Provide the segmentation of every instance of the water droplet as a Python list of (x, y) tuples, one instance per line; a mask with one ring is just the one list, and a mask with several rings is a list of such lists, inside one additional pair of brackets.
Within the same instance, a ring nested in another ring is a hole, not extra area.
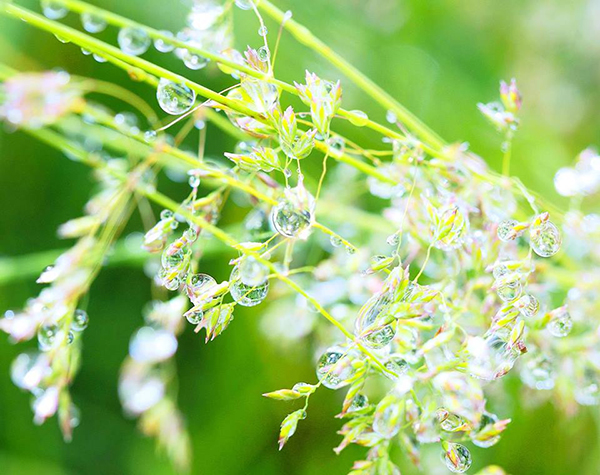
[(184, 262), (186, 256), (185, 252), (181, 249), (180, 249), (175, 252), (171, 253), (167, 251), (163, 252), (161, 259), (161, 263), (164, 269), (168, 270), (176, 267), (180, 265)]
[(556, 313), (552, 318), (547, 325), (549, 332), (555, 337), (561, 338), (567, 336), (571, 331), (573, 324), (572, 318), (568, 312), (564, 308)]
[(295, 238), (303, 238), (307, 236), (312, 223), (314, 208), (314, 198), (303, 188), (298, 187), (286, 190), (286, 198), (273, 208), (270, 215), (272, 224), (275, 231), (286, 237)]
[(386, 240), (387, 244), (393, 247), (397, 247), (400, 241), (400, 234), (397, 232), (388, 236)]
[(53, 348), (53, 347), (57, 342), (57, 338), (59, 331), (58, 325), (50, 324), (46, 324), (41, 327), (38, 331), (38, 338), (39, 348), (43, 351), (47, 351)]
[(369, 119), (367, 114), (363, 111), (359, 110), (354, 110), (349, 113), (348, 119), (351, 123), (352, 124), (358, 127), (362, 127), (366, 125), (367, 124)]
[(196, 95), (194, 91), (184, 84), (178, 84), (163, 78), (160, 81), (157, 90), (157, 97), (160, 107), (169, 114), (174, 115), (180, 115), (190, 110), (194, 103)]
[(403, 375), (407, 372), (409, 368), (409, 364), (405, 359), (400, 356), (396, 355), (390, 355), (390, 356), (384, 365), (386, 369), (394, 373), (394, 374), (385, 373), (385, 376), (393, 380), (397, 380), (399, 376)]
[(359, 411), (363, 409), (368, 406), (369, 402), (367, 396), (361, 393), (358, 393), (353, 399), (351, 404), (349, 408), (348, 407), (348, 412), (352, 412)]
[(503, 221), (499, 223), (497, 231), (497, 235), (500, 240), (504, 242), (508, 242), (515, 239), (522, 234), (522, 231), (520, 232), (515, 231), (515, 226), (519, 225), (518, 221), (508, 219)]
[(292, 18), (293, 14), (291, 10), (288, 10), (284, 13), (282, 21), (284, 23)]
[(174, 217), (174, 212), (168, 209), (165, 209), (161, 211), (160, 215), (160, 219), (162, 220), (166, 220), (170, 219)]
[(337, 236), (333, 235), (330, 236), (330, 241), (331, 245), (335, 248), (338, 248), (342, 246), (343, 245), (343, 241)]
[(92, 33), (98, 33), (104, 30), (107, 24), (105, 20), (101, 17), (88, 12), (86, 12), (81, 14), (81, 20), (83, 27), (87, 32)]
[(151, 44), (151, 40), (147, 33), (142, 29), (131, 27), (125, 27), (120, 30), (118, 36), (118, 43), (121, 50), (126, 53), (131, 55), (138, 56), (146, 52)]
[(188, 182), (189, 186), (193, 188), (197, 188), (200, 184), (201, 181), (199, 176), (195, 175), (191, 175), (188, 180)]
[(75, 338), (75, 336), (73, 332), (71, 331), (69, 331), (67, 337), (67, 342), (68, 344), (72, 344), (74, 342)]
[(62, 3), (49, 0), (44, 0), (42, 3), (42, 10), (44, 15), (49, 19), (56, 20), (64, 18), (67, 14), (68, 10)]
[(240, 279), (243, 284), (253, 287), (263, 284), (268, 279), (269, 270), (266, 266), (251, 256), (245, 258), (238, 264)]
[(144, 134), (144, 140), (149, 143), (155, 141), (157, 137), (157, 132), (154, 130), (146, 130)]
[[(172, 52), (176, 47), (171, 43), (161, 38), (155, 38), (154, 43), (155, 48), (160, 52), (165, 53)], [(158, 32), (169, 38), (174, 38), (174, 34), (170, 31), (166, 30), (161, 30)]]
[(558, 228), (550, 221), (546, 221), (537, 226), (535, 226), (530, 229), (530, 245), (536, 254), (542, 257), (551, 257), (559, 251), (561, 244), (561, 237)]
[(218, 284), (216, 281), (211, 275), (201, 273), (189, 275), (186, 284), (186, 292), (191, 301), (196, 305), (203, 303), (212, 299), (212, 295), (209, 290)]
[(178, 290), (181, 284), (181, 279), (177, 276), (169, 280), (165, 280), (164, 279), (163, 284), (165, 288), (171, 291), (175, 291)]
[(183, 232), (183, 238), (189, 242), (194, 242), (197, 238), (197, 233), (195, 229), (191, 227), (190, 227)]
[(495, 279), (498, 279), (503, 276), (508, 274), (509, 270), (507, 266), (503, 264), (496, 264), (492, 270), (492, 274)]
[(87, 56), (91, 55), (92, 53), (91, 51), (84, 48), (81, 48), (82, 55), (83, 54)]
[(439, 408), (436, 412), (436, 417), (439, 423), (442, 430), (448, 432), (456, 432), (460, 430), (464, 430), (465, 426), (465, 420), (459, 416), (450, 412), (444, 408)]
[(76, 309), (73, 316), (73, 320), (71, 326), (72, 330), (80, 332), (86, 329), (89, 323), (89, 318), (88, 314), (84, 310)]
[(196, 325), (200, 324), (202, 320), (203, 316), (203, 311), (199, 310), (198, 311), (191, 313), (186, 314), (186, 319), (187, 319), (189, 323)]
[(262, 62), (268, 62), (270, 57), (270, 53), (269, 49), (265, 46), (261, 46), (257, 51), (257, 55), (258, 59)]
[(329, 146), (333, 149), (339, 152), (343, 152), (345, 148), (345, 143), (343, 138), (338, 136), (333, 136), (335, 137), (331, 137), (328, 141)]
[(60, 42), (64, 44), (70, 43), (70, 40), (66, 38), (59, 35), (55, 35), (56, 39)]
[(230, 293), (233, 299), (240, 305), (250, 307), (260, 304), (266, 297), (269, 289), (269, 281), (267, 280), (263, 283), (257, 286), (253, 286), (243, 283), (241, 279), (239, 265), (234, 267), (231, 274), (230, 279), (231, 284), (230, 289)]
[(467, 343), (468, 363), (468, 370), (471, 375), (488, 381), (500, 378), (510, 370), (521, 353), (517, 346), (509, 343), (510, 337), (508, 330), (501, 329), (493, 332), (490, 332), (483, 337), (470, 337)]
[(462, 473), (466, 471), (470, 468), (472, 461), (470, 452), (466, 447), (460, 444), (452, 443), (447, 443), (447, 446), (443, 455), (444, 462), (450, 471), (456, 473)]
[(202, 120), (203, 119), (199, 119), (194, 122), (194, 127), (199, 130), (203, 130), (206, 126), (206, 121)]
[(335, 346), (326, 350), (324, 354), (318, 359), (316, 374), (318, 378), (324, 386), (330, 389), (338, 389), (349, 384), (348, 380), (355, 374), (356, 370), (352, 363), (352, 356), (342, 347)]
[(253, 0), (235, 0), (235, 5), (239, 8), (243, 10), (248, 10), (252, 9), (253, 2), (251, 1)]
[(48, 265), (43, 271), (40, 276), (36, 281), (38, 283), (51, 283), (60, 275), (60, 271), (53, 265)]
[(262, 25), (258, 30), (258, 35), (262, 37), (266, 37), (268, 33), (268, 30), (266, 26)]
[(487, 413), (483, 413), (480, 420), (480, 424), (476, 434), (472, 438), (473, 445), (483, 448), (488, 448), (496, 444), (500, 440), (501, 436), (500, 434), (495, 434), (494, 430), (490, 431), (490, 426), (498, 422), (498, 417), (493, 414)]
[(510, 302), (515, 300), (521, 295), (522, 291), (522, 284), (518, 281), (508, 282), (497, 288), (497, 293), (500, 299), (506, 302)]
[(380, 295), (375, 295), (368, 300), (360, 310), (355, 322), (355, 332), (364, 342), (366, 346), (377, 349), (387, 346), (394, 338), (396, 331), (396, 326), (392, 323), (385, 324), (385, 320), (389, 317), (389, 313), (392, 302), (392, 296), (390, 292)]
[(389, 123), (393, 124), (397, 123), (397, 117), (395, 113), (391, 110), (388, 110), (386, 114), (386, 119)]
[(540, 306), (538, 299), (532, 295), (525, 295), (519, 299), (516, 305), (519, 310), (523, 316), (527, 317), (531, 317), (535, 315), (538, 311)]
[(209, 60), (201, 55), (195, 54), (188, 50), (187, 49), (182, 58), (184, 63), (186, 67), (192, 70), (199, 70), (203, 68), (208, 64)]
[(98, 62), (99, 63), (103, 63), (107, 62), (107, 59), (100, 55), (94, 53), (93, 56), (94, 60)]

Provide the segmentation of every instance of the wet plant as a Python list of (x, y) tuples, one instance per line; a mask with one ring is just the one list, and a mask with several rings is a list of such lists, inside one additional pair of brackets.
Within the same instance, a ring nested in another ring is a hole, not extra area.
[[(457, 474), (469, 470), (472, 460), (468, 445), (486, 448), (499, 442), (511, 419), (488, 411), (486, 389), (509, 372), (518, 373), (525, 391), (539, 391), (569, 409), (600, 404), (600, 358), (598, 308), (600, 216), (581, 212), (581, 201), (600, 192), (600, 157), (592, 149), (582, 152), (574, 166), (556, 171), (557, 192), (573, 198), (569, 211), (563, 212), (510, 175), (512, 139), (518, 130), (522, 100), (515, 80), (500, 83), (499, 101), (478, 106), (500, 134), (504, 173), (496, 173), (464, 143), (449, 144), (374, 83), (322, 43), (309, 30), (266, 0), (194, 0), (188, 8), (187, 24), (177, 33), (158, 30), (78, 0), (41, 1), (42, 15), (11, 2), (1, 2), (2, 13), (75, 45), (93, 60), (109, 63), (156, 90), (157, 109), (120, 86), (59, 71), (32, 73), (1, 66), (0, 116), (10, 130), (19, 130), (63, 151), (68, 158), (91, 167), (100, 188), (85, 205), (85, 214), (59, 226), (59, 235), (77, 242), (43, 271), (37, 282), (46, 286), (19, 311), (6, 311), (0, 327), (15, 342), (37, 340), (37, 350), (25, 350), (10, 367), (14, 383), (33, 395), (34, 422), (41, 423), (56, 414), (64, 437), (69, 440), (81, 416), (68, 390), (76, 375), (86, 328), (95, 321), (82, 307), (91, 284), (109, 257), (133, 211), (139, 209), (146, 227), (141, 246), (147, 254), (153, 287), (160, 296), (145, 309), (143, 323), (132, 337), (119, 380), (119, 395), (126, 414), (139, 418), (141, 431), (155, 437), (179, 469), (188, 469), (191, 455), (184, 415), (177, 409), (175, 356), (179, 335), (190, 328), (210, 342), (232, 326), (238, 307), (266, 306), (260, 327), (277, 343), (306, 337), (316, 342), (315, 379), (263, 394), (268, 398), (299, 403), (282, 422), (278, 444), (281, 450), (310, 414), (310, 398), (317, 390), (343, 391), (339, 452), (352, 443), (365, 447), (365, 459), (356, 461), (350, 474), (398, 474), (390, 449), (397, 445), (419, 466), (422, 446), (438, 444), (441, 464)], [(322, 56), (386, 112), (387, 125), (371, 120), (363, 111), (344, 108), (342, 81), (311, 71), (291, 85), (275, 77), (279, 38), (288, 33)], [(233, 255), (229, 280), (217, 281), (203, 262), (204, 251), (211, 240)], [(241, 52), (233, 48), (232, 9), (239, 8), (258, 28), (257, 42)], [(203, 156), (208, 123), (232, 135), (239, 143), (216, 162)], [(343, 120), (381, 136), (381, 146), (374, 151), (335, 131)], [(158, 191), (157, 179), (163, 172), (185, 173), (189, 187), (174, 199)], [(150, 47), (179, 59), (190, 72), (183, 76), (143, 58)], [(233, 85), (220, 93), (201, 84), (204, 67), (232, 77)], [(88, 97), (94, 91), (126, 102), (137, 113), (113, 111)], [(246, 217), (235, 227), (220, 226), (222, 210), (245, 203)], [(381, 213), (365, 209), (359, 194), (365, 188), (383, 204)], [(188, 152), (180, 145), (189, 134), (199, 134), (199, 150)], [(82, 32), (59, 21), (73, 14), (81, 16)], [(92, 36), (106, 29), (114, 33), (111, 45)], [(305, 172), (315, 160), (322, 169), (316, 177)], [(308, 245), (322, 248), (317, 261), (307, 253)], [(270, 33), (262, 17), (269, 18), (280, 27)], [(479, 473), (504, 473), (498, 467), (490, 467)]]

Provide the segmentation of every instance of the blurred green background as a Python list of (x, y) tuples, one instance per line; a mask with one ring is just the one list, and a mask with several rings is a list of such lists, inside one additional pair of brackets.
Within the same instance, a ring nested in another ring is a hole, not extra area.
[[(357, 66), (450, 141), (466, 141), (497, 170), (500, 165), (499, 137), (477, 112), (476, 103), (497, 100), (498, 80), (516, 77), (524, 97), (522, 125), (514, 144), (513, 171), (529, 186), (561, 204), (552, 187), (553, 173), (586, 147), (598, 142), (598, 115), (600, 108), (600, 0), (428, 0), (277, 0), (276, 5), (293, 11), (295, 18)], [(258, 327), (262, 308), (239, 310), (234, 323), (221, 337), (206, 347), (191, 330), (183, 335), (177, 358), (180, 377), (180, 403), (188, 421), (194, 446), (194, 474), (343, 474), (365, 451), (354, 447), (337, 456), (330, 450), (339, 443), (337, 413), (342, 395), (322, 389), (311, 400), (310, 413), (284, 451), (277, 451), (276, 440), (280, 420), (296, 406), (267, 400), (259, 394), (313, 378), (311, 342), (284, 350), (268, 342)], [(54, 418), (41, 427), (33, 426), (28, 396), (13, 385), (9, 377), (10, 362), (27, 344), (15, 346), (0, 338), (0, 472), (11, 474), (173, 474), (170, 464), (121, 412), (116, 389), (119, 366), (126, 354), (130, 334), (142, 323), (141, 310), (150, 297), (150, 284), (139, 266), (108, 267), (93, 285), (87, 309), (93, 321), (84, 336), (83, 366), (72, 388), (74, 401), (82, 409), (82, 421), (71, 444), (63, 443)], [(57, 225), (79, 214), (93, 187), (88, 170), (24, 134), (0, 132), (0, 257), (16, 256), (68, 246), (56, 238)], [(499, 416), (514, 418), (499, 445), (486, 450), (471, 447), (474, 461), (471, 473), (491, 462), (500, 464), (511, 474), (600, 474), (600, 448), (591, 410), (568, 416), (549, 403), (535, 406), (510, 376), (490, 387)], [(154, 103), (154, 90), (131, 81), (123, 72), (81, 54), (76, 45), (63, 45), (49, 35), (16, 21), (0, 17), (0, 61), (23, 71), (61, 67), (72, 73), (117, 82)], [(178, 0), (97, 0), (91, 2), (155, 27), (176, 31), (183, 26), (186, 10)], [(306, 68), (332, 80), (340, 76), (315, 55), (284, 34), (275, 72), (285, 81), (302, 80)], [(0, 309), (20, 308), (27, 298), (40, 292), (31, 275), (25, 279), (0, 279)], [(235, 11), (236, 47), (259, 46), (258, 24), (252, 13)], [(384, 122), (385, 113), (342, 77), (345, 108), (365, 110), (373, 118)], [(232, 81), (211, 67), (188, 76), (219, 91)], [(233, 147), (232, 140), (211, 128), (208, 143), (208, 154), (219, 155)], [(204, 261), (205, 271), (226, 278), (225, 258)], [(146, 57), (181, 72), (185, 71), (175, 59), (150, 52)], [(359, 130), (354, 140), (377, 147), (375, 138)], [(396, 454), (404, 473), (415, 473), (401, 453)], [(177, 197), (182, 185), (170, 184), (164, 189)], [(117, 33), (109, 28), (100, 37), (114, 42)], [(448, 473), (438, 461), (428, 473)], [(71, 13), (66, 21), (75, 26), (79, 20)], [(21, 2), (35, 9), (35, 2)]]

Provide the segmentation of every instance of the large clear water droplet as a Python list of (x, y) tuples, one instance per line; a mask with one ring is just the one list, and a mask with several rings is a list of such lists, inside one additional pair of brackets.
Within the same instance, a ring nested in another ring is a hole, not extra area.
[(186, 284), (186, 292), (191, 301), (196, 305), (209, 300), (212, 298), (210, 291), (217, 283), (213, 277), (207, 274), (202, 273), (199, 273), (188, 276)]
[(554, 336), (559, 338), (566, 337), (571, 331), (573, 324), (572, 319), (570, 315), (567, 310), (562, 310), (555, 315), (550, 321), (547, 325), (549, 332)]
[(448, 443), (447, 450), (442, 454), (447, 468), (452, 472), (457, 473), (463, 473), (470, 468), (472, 461), (470, 451), (464, 446), (460, 444)]
[(367, 346), (377, 349), (382, 348), (390, 343), (396, 334), (395, 325), (391, 323), (383, 325), (383, 320), (388, 317), (389, 309), (392, 303), (392, 296), (389, 292), (382, 295), (376, 295), (370, 298), (361, 309), (355, 323), (355, 330)]
[(542, 257), (551, 257), (559, 251), (561, 244), (561, 236), (557, 227), (551, 221), (547, 221), (537, 226), (535, 226), (530, 229), (530, 245), (535, 253)]
[(190, 324), (198, 325), (202, 321), (203, 315), (203, 311), (199, 310), (198, 311), (191, 313), (186, 314), (186, 318)]
[(56, 20), (64, 18), (67, 14), (68, 10), (62, 3), (49, 0), (46, 0), (41, 3), (43, 13), (48, 19)]
[(151, 39), (145, 31), (141, 29), (130, 27), (125, 27), (120, 30), (118, 36), (118, 43), (121, 50), (126, 53), (131, 55), (138, 56), (146, 52), (151, 44)]
[(353, 364), (353, 358), (346, 349), (338, 346), (328, 348), (323, 355), (318, 360), (316, 372), (317, 376), (324, 386), (330, 389), (338, 389), (349, 384), (348, 380), (355, 374), (356, 370)]
[(508, 242), (515, 239), (520, 233), (516, 232), (515, 228), (519, 223), (515, 220), (508, 219), (503, 221), (499, 223), (497, 231), (497, 235), (500, 240), (504, 242)]
[(98, 33), (104, 30), (107, 24), (105, 20), (101, 17), (88, 12), (86, 12), (81, 14), (81, 20), (83, 27), (87, 32), (92, 33)]
[(479, 426), (476, 434), (473, 434), (472, 439), (473, 444), (482, 448), (488, 448), (496, 444), (500, 440), (501, 436), (500, 434), (494, 434), (494, 431), (489, 430), (492, 425), (498, 422), (498, 417), (490, 413), (483, 413), (481, 417)]
[(538, 300), (535, 296), (527, 294), (520, 298), (516, 304), (516, 306), (524, 317), (532, 317), (538, 312), (540, 305)]
[(178, 84), (164, 78), (160, 80), (157, 90), (157, 99), (160, 106), (166, 113), (173, 115), (180, 115), (190, 110), (194, 103), (196, 95), (194, 91), (184, 84)]
[[(173, 51), (176, 48), (173, 44), (161, 38), (156, 38), (154, 41), (154, 46), (159, 52), (166, 53)], [(170, 38), (174, 38), (173, 32), (166, 30), (161, 30), (160, 32), (161, 34)]]
[(285, 237), (296, 238), (303, 238), (307, 237), (312, 221), (314, 210), (314, 198), (302, 187), (298, 187), (286, 190), (286, 198), (272, 209), (270, 217), (274, 230)]
[(209, 60), (203, 56), (193, 53), (188, 50), (186, 50), (183, 54), (182, 58), (184, 63), (186, 67), (192, 70), (199, 70), (203, 68), (208, 64)]
[(230, 293), (233, 299), (240, 305), (249, 307), (258, 305), (266, 298), (269, 288), (269, 282), (267, 279), (262, 285), (254, 286), (244, 284), (241, 279), (239, 266), (236, 266), (232, 271), (230, 278), (231, 285), (230, 288)]
[(522, 352), (514, 345), (510, 343), (510, 337), (509, 332), (505, 329), (501, 329), (496, 331), (488, 333), (483, 337), (473, 337), (469, 339), (467, 344), (468, 362), (468, 370), (471, 375), (486, 380), (494, 380), (504, 375), (513, 367), (515, 362)]
[(510, 302), (515, 300), (521, 295), (522, 291), (522, 284), (518, 281), (514, 281), (512, 282), (508, 282), (504, 284), (497, 288), (497, 293), (500, 299), (506, 302)]
[(239, 264), (239, 273), (241, 282), (249, 286), (258, 286), (264, 283), (267, 279), (269, 272), (268, 268), (253, 257), (249, 256), (241, 261)]

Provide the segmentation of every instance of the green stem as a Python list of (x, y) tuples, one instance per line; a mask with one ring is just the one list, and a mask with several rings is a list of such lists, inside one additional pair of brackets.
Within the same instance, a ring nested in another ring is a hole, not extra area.
[[(282, 90), (297, 96), (298, 92), (294, 86), (273, 77), (272, 72), (266, 73), (254, 69), (244, 64), (238, 63), (228, 58), (205, 49), (187, 43), (165, 34), (160, 31), (111, 12), (78, 0), (55, 0), (70, 10), (77, 13), (91, 13), (103, 19), (108, 23), (118, 28), (131, 27), (143, 30), (152, 38), (161, 40), (176, 47), (186, 49), (192, 53), (199, 55), (243, 73), (249, 76), (269, 82), (276, 85)], [(372, 120), (367, 120), (365, 126), (386, 136), (398, 139), (405, 139), (402, 134)], [(338, 115), (347, 119), (353, 114), (349, 111), (340, 108)]]
[[(397, 118), (413, 131), (423, 140), (437, 149), (442, 149), (445, 143), (439, 136), (391, 96), (356, 68), (350, 64), (328, 46), (311, 33), (306, 27), (289, 18), (283, 26), (301, 43), (312, 49), (322, 56), (335, 66), (360, 88), (387, 110), (393, 111)], [(267, 0), (257, 0), (258, 7), (278, 22), (282, 22), (285, 14), (279, 9)]]
[(122, 62), (158, 77), (167, 79), (176, 83), (184, 84), (201, 96), (214, 101), (226, 107), (258, 120), (263, 118), (239, 101), (230, 99), (184, 77), (136, 56), (129, 55), (117, 48), (107, 44), (91, 36), (57, 22), (48, 19), (24, 8), (11, 4), (4, 4), (4, 12), (12, 17), (18, 18), (36, 27), (70, 40), (80, 46), (97, 52), (101, 54), (105, 54)]

